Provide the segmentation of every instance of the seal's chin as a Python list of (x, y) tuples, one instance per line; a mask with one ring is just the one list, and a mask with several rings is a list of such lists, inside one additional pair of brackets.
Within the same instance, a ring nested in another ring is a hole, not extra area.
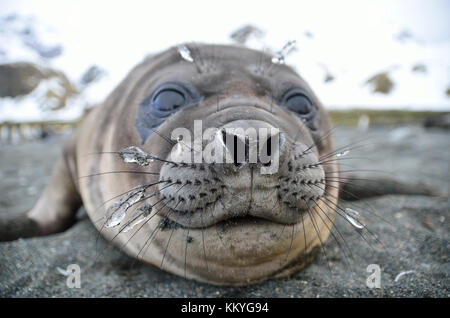
[[(304, 232), (303, 228), (310, 228), (310, 219), (307, 214), (303, 222), (288, 225), (253, 216), (231, 217), (204, 228), (182, 228), (178, 226), (170, 226), (162, 228), (157, 240), (160, 240), (159, 248), (152, 250), (154, 253), (161, 252), (155, 259), (160, 262), (165, 252), (165, 259), (164, 268), (169, 268), (173, 272), (185, 277), (215, 284), (240, 285), (258, 281), (292, 272), (300, 267), (304, 266), (307, 259), (305, 255), (311, 251), (312, 246), (317, 244), (317, 234), (313, 231)], [(319, 223), (321, 236), (326, 234), (326, 229)]]

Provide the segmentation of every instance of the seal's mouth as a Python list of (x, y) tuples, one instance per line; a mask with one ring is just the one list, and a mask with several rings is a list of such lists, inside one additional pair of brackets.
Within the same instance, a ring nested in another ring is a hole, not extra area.
[[(180, 220), (174, 222), (173, 218), (168, 218), (164, 219), (161, 223), (161, 228), (171, 227), (195, 230), (202, 230), (215, 227), (223, 229), (229, 226), (246, 226), (250, 225), (254, 226), (271, 223), (275, 224), (284, 225), (277, 222), (260, 217), (255, 216), (246, 214), (248, 215), (239, 215), (231, 216), (222, 220), (218, 220), (214, 223), (200, 227), (192, 226), (188, 221), (188, 225), (184, 222), (180, 223)], [(179, 211), (171, 210), (173, 214), (180, 213)]]
[(301, 218), (301, 214), (307, 212), (298, 210), (292, 213), (292, 218), (287, 221), (285, 217), (280, 217), (271, 210), (265, 209), (256, 210), (252, 208), (228, 210), (211, 208), (195, 213), (175, 210), (170, 208), (165, 214), (166, 218), (175, 225), (183, 228), (198, 229), (204, 229), (216, 226), (221, 227), (231, 224), (238, 225), (246, 225), (250, 224), (254, 225), (271, 223), (282, 225), (291, 225), (299, 222)]

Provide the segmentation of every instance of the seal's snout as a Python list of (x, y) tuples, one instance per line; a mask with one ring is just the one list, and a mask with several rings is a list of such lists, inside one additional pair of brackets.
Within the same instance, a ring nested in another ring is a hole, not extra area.
[[(263, 120), (235, 120), (218, 127), (203, 143), (201, 162), (198, 162), (198, 149), (194, 148), (195, 142), (188, 144), (186, 140), (180, 140), (173, 148), (168, 162), (163, 165), (160, 172), (160, 179), (166, 183), (160, 183), (160, 192), (163, 198), (168, 200), (166, 212), (161, 212), (174, 221), (186, 227), (203, 228), (231, 218), (253, 217), (283, 224), (297, 223), (312, 201), (320, 199), (324, 192), (324, 171), (314, 151), (299, 141), (293, 143), (292, 138), (286, 138), (284, 131)], [(180, 159), (194, 160), (189, 162)]]
[[(212, 142), (212, 148), (224, 153), (223, 158), (217, 155), (215, 151), (211, 162), (218, 163), (223, 163), (225, 168), (231, 173), (237, 168), (241, 168), (246, 165), (251, 165), (256, 168), (263, 166), (267, 167), (272, 165), (278, 164), (281, 152), (280, 148), (284, 146), (284, 136), (279, 130), (267, 122), (256, 120), (236, 120), (220, 127), (214, 136)], [(273, 167), (272, 173), (276, 173), (277, 167)]]

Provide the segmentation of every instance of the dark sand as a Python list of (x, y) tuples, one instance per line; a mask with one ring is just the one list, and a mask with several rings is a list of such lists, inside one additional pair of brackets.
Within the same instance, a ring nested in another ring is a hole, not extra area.
[[(362, 214), (370, 230), (382, 244), (369, 238), (369, 244), (351, 226), (339, 217), (335, 226), (339, 229), (351, 251), (353, 259), (343, 254), (335, 240), (330, 236), (325, 245), (326, 255), (322, 252), (316, 260), (304, 270), (289, 278), (272, 280), (247, 287), (218, 287), (186, 280), (150, 266), (137, 263), (101, 238), (98, 241), (97, 251), (104, 251), (102, 257), (95, 261), (97, 234), (83, 210), (79, 211), (79, 221), (66, 232), (46, 237), (27, 239), (0, 243), (0, 297), (384, 297), (450, 297), (449, 232), (450, 206), (450, 132), (443, 130), (424, 130), (417, 126), (400, 127), (380, 126), (365, 132), (352, 128), (341, 128), (336, 130), (335, 139), (340, 146), (362, 139), (364, 147), (351, 152), (347, 158), (362, 157), (366, 159), (346, 160), (344, 169), (379, 169), (394, 178), (412, 183), (422, 182), (435, 187), (442, 193), (443, 197), (409, 196), (387, 196), (352, 202), (342, 202), (343, 206), (352, 207)], [(17, 213), (31, 208), (48, 179), (61, 147), (62, 138), (55, 138), (42, 142), (35, 142), (14, 146), (0, 146), (0, 219), (10, 213)], [(81, 266), (81, 289), (71, 289), (66, 286), (66, 277), (58, 272), (57, 267), (64, 269), (73, 262)], [(378, 264), (381, 268), (381, 289), (371, 289), (366, 286), (367, 273), (365, 268), (370, 264)], [(395, 282), (396, 276), (405, 271), (409, 271)]]

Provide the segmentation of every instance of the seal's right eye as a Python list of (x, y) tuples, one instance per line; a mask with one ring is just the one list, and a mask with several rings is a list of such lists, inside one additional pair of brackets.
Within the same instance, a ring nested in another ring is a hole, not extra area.
[(179, 90), (173, 88), (168, 89), (164, 89), (158, 92), (153, 99), (153, 106), (159, 110), (164, 111), (171, 111), (175, 110), (181, 106), (185, 105), (186, 99), (184, 93)]
[(143, 143), (154, 131), (160, 125), (169, 117), (173, 115), (182, 109), (197, 105), (202, 98), (195, 88), (187, 83), (181, 82), (166, 82), (157, 87), (150, 95), (139, 104), (137, 117), (136, 120), (136, 127), (141, 137)]

